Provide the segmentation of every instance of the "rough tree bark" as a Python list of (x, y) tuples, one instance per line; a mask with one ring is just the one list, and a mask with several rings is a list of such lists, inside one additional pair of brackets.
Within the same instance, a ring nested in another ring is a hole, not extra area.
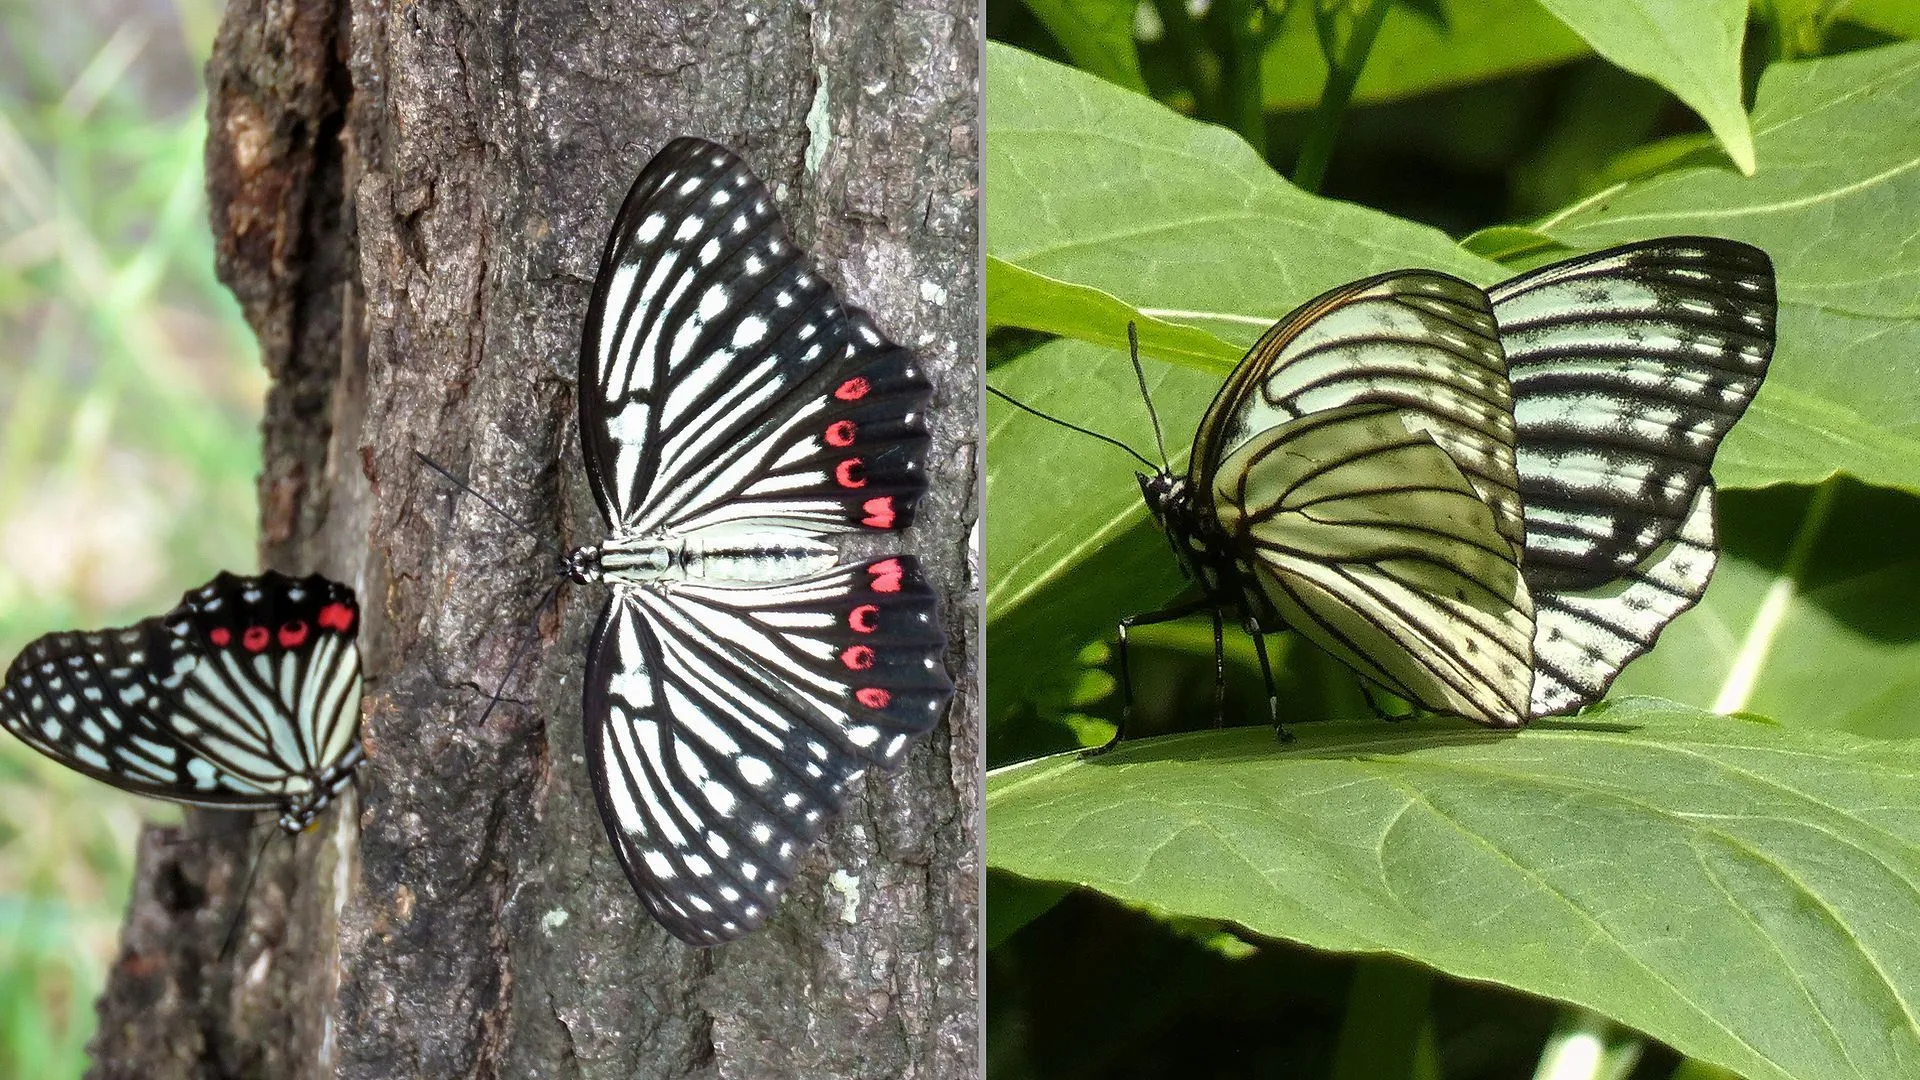
[[(978, 26), (975, 0), (540, 0), (319, 0), (232, 0), (210, 66), (209, 179), (221, 269), (258, 333), (271, 375), (261, 493), (264, 562), (289, 571), (320, 570), (356, 586), (365, 612), (367, 764), (359, 787), (311, 833), (265, 846), (232, 956), (218, 955), (256, 847), (230, 817), (195, 814), (185, 839), (151, 830), (95, 1044), (95, 1077), (964, 1077), (976, 1073), (979, 834), (975, 566), (966, 553), (978, 502)], [(933, 492), (899, 547), (917, 552), (945, 589), (952, 675), (961, 688), (947, 719), (897, 776), (872, 777), (803, 869), (774, 922), (747, 940), (707, 952), (686, 948), (650, 922), (622, 875), (597, 820), (582, 754), (578, 691), (598, 589), (565, 590), (501, 707), (477, 722), (551, 576), (551, 554), (414, 464), (415, 448), (449, 463), (557, 547), (599, 535), (571, 423), (577, 334), (608, 222), (640, 164), (675, 134), (700, 134), (740, 149), (772, 187), (798, 237), (846, 296), (921, 355), (935, 380)]]

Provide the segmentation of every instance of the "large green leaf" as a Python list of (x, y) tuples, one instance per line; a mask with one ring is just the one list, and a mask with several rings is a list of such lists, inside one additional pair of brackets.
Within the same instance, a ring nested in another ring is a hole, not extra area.
[(1755, 144), (1742, 101), (1741, 56), (1748, 9), (1748, 0), (1692, 0), (1682, 5), (1663, 0), (1541, 0), (1542, 4), (1588, 42), (1603, 57), (1622, 68), (1660, 83), (1703, 117), (1742, 172), (1751, 174), (1755, 167)]
[(1078, 884), (1168, 912), (1236, 922), (1254, 932), (1334, 951), (1402, 954), (1464, 978), (1491, 981), (1587, 1006), (1754, 1080), (1910, 1076), (1920, 1063), (1920, 745), (1752, 723), (1638, 698), (1606, 707), (1579, 723), (1547, 722), (1513, 736), (1430, 723), (1305, 725), (1287, 748), (1259, 729), (1213, 732), (1130, 743), (1099, 759), (1050, 758), (1002, 771), (988, 779), (989, 865), (1030, 879)]
[(1240, 138), (1224, 129), (1186, 119), (1141, 95), (1016, 49), (988, 42), (987, 251), (990, 256), (1053, 281), (1089, 286), (1135, 306), (1153, 306), (1163, 318), (1200, 326), (1244, 348), (1273, 320), (1318, 292), (1369, 274), (1409, 266), (1425, 266), (1483, 280), (1499, 276), (1500, 268), (1465, 253), (1440, 232), (1383, 213), (1303, 193), (1272, 171)]
[(1782, 304), (1774, 366), (1751, 414), (1729, 436), (1715, 469), (1724, 486), (1750, 486), (1783, 481), (1811, 483), (1841, 471), (1878, 484), (1920, 490), (1920, 217), (1920, 43), (1904, 43), (1846, 55), (1770, 67), (1760, 84), (1753, 116), (1761, 168), (1747, 179), (1720, 168), (1689, 168), (1611, 188), (1535, 224), (1532, 229), (1568, 247), (1591, 249), (1668, 233), (1707, 233), (1743, 240), (1767, 250), (1775, 260)]

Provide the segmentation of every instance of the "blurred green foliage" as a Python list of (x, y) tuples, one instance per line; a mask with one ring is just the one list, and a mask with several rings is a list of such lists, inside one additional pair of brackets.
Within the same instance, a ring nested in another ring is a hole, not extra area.
[[(1709, 232), (1761, 244), (1780, 269), (1781, 339), (1768, 386), (1719, 459), (1723, 557), (1711, 591), (1618, 685), (1699, 708), (1762, 712), (1825, 784), (1851, 782), (1860, 736), (1912, 739), (1920, 722), (1920, 559), (1907, 539), (1920, 515), (1920, 243), (1920, 124), (1919, 6), (1899, 0), (1655, 3), (1633, 0), (990, 1), (986, 136), (989, 382), (1040, 408), (1154, 451), (1121, 332), (1138, 317), (1147, 375), (1176, 466), (1223, 373), (1267, 323), (1331, 285), (1403, 266), (1430, 266), (1486, 283), (1566, 253), (1663, 233)], [(1858, 987), (1824, 999), (1855, 958), (1899, 958), (1869, 929), (1915, 918), (1839, 875), (1794, 895), (1826, 916), (1770, 925), (1766, 947), (1807, 950), (1772, 966), (1751, 948), (1678, 947), (1658, 960), (1708, 988), (1737, 968), (1741, 983), (1642, 1009), (1645, 988), (1576, 974), (1608, 948), (1648, 958), (1672, 936), (1740, 921), (1678, 853), (1657, 866), (1553, 831), (1584, 824), (1568, 794), (1566, 822), (1491, 753), (1459, 763), (1487, 780), (1463, 805), (1427, 806), (1437, 786), (1420, 772), (1452, 728), (1363, 722), (1351, 730), (1308, 723), (1290, 754), (1246, 733), (1203, 733), (1114, 753), (1090, 766), (1051, 761), (1011, 770), (988, 785), (988, 1065), (994, 1078), (1195, 1077), (1695, 1078), (1728, 1075), (1587, 1011), (1440, 974), (1417, 962), (1583, 1002), (1606, 1001), (1721, 1061), (1747, 1052), (1716, 1040), (1717, 1025), (1757, 1036), (1759, 1076), (1817, 1076), (1855, 1050), (1910, 1063), (1920, 1028), (1878, 1007), (1902, 998), (1901, 971), (1866, 971)], [(1116, 617), (1158, 607), (1182, 586), (1163, 538), (1146, 519), (1125, 455), (990, 402), (987, 483), (988, 755), (996, 767), (1103, 739), (1117, 706), (1108, 647)], [(1500, 885), (1481, 904), (1413, 902), (1419, 885), (1471, 887), (1468, 858), (1393, 878), (1360, 817), (1363, 790), (1408, 803), (1403, 828), (1437, 818), (1555, 884)], [(1212, 635), (1203, 620), (1145, 630), (1135, 653), (1136, 734), (1197, 731), (1212, 721)], [(1351, 674), (1285, 634), (1274, 639), (1283, 713), (1292, 722), (1369, 716)], [(1536, 954), (1544, 933), (1501, 938), (1501, 922), (1569, 882), (1599, 890), (1592, 945)], [(1682, 832), (1727, 785), (1682, 760), (1668, 773), (1624, 776), (1673, 795)], [(1264, 696), (1245, 636), (1229, 634), (1228, 723), (1264, 716)], [(1857, 821), (1908, 866), (1920, 848), (1891, 802), (1867, 800)], [(1698, 715), (1643, 704), (1613, 713), (1656, 747), (1687, 742), (1661, 718)], [(1573, 738), (1571, 774), (1613, 778), (1599, 747)], [(1380, 858), (1387, 900), (1343, 892)], [(1439, 937), (1385, 931), (1398, 902)], [(1496, 746), (1525, 759), (1555, 736), (1546, 728)], [(1813, 944), (1825, 925), (1857, 938), (1858, 955)], [(1386, 791), (1334, 776), (1349, 764), (1378, 770)], [(1831, 854), (1817, 837), (1797, 853), (1819, 864)], [(1317, 879), (1352, 854), (1361, 873)], [(1783, 829), (1814, 816), (1790, 808), (1775, 811)], [(1364, 954), (1334, 957), (1285, 940)], [(1791, 858), (1755, 855), (1771, 874)]]
[[(150, 0), (140, 3), (0, 0), (0, 659), (48, 630), (112, 625), (165, 610), (216, 569), (255, 566), (254, 476), (259, 472), (258, 421), (265, 382), (250, 332), (214, 272), (202, 170), (205, 123), (200, 74), (219, 15), (218, 0)], [(0, 1077), (78, 1077), (94, 1024), (92, 1004), (113, 956), (130, 883), (133, 842), (143, 817), (169, 818), (173, 809), (126, 796), (61, 768), (10, 738), (0, 737)]]

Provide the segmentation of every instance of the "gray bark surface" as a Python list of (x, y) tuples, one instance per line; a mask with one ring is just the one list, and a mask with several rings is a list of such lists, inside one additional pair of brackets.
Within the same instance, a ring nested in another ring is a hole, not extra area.
[[(968, 1077), (978, 1072), (979, 766), (976, 569), (967, 552), (978, 505), (978, 14), (973, 0), (752, 0), (737, 4), (602, 0), (428, 2), (232, 0), (210, 66), (209, 181), (221, 271), (254, 325), (271, 375), (261, 493), (264, 562), (287, 571), (322, 570), (359, 590), (367, 680), (360, 787), (306, 835), (265, 845), (232, 956), (219, 954), (262, 832), (229, 815), (196, 814), (184, 831), (150, 830), (95, 1043), (93, 1077)], [(681, 133), (729, 144), (753, 162), (814, 262), (892, 337), (915, 348), (934, 380), (932, 491), (906, 534), (849, 544), (860, 553), (913, 550), (943, 589), (956, 697), (947, 718), (897, 775), (872, 775), (802, 868), (774, 921), (744, 941), (703, 952), (681, 944), (651, 922), (621, 872), (599, 822), (584, 762), (579, 703), (586, 645), (604, 590), (563, 589), (499, 708), (479, 721), (552, 578), (552, 550), (600, 537), (572, 423), (578, 334), (609, 220), (650, 152)], [(415, 449), (444, 462), (538, 533), (526, 536), (416, 464)]]

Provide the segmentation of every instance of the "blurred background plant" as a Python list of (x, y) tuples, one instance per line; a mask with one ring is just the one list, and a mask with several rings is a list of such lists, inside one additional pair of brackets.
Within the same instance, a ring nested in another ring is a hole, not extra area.
[[(254, 478), (259, 469), (258, 424), (265, 381), (253, 339), (232, 298), (215, 277), (202, 170), (205, 123), (201, 72), (220, 16), (220, 0), (0, 0), (0, 452), (0, 656), (11, 659), (27, 641), (49, 630), (106, 626), (164, 611), (217, 569), (256, 566)], [(123, 795), (47, 761), (11, 738), (0, 738), (0, 1077), (77, 1077), (94, 1024), (92, 1003), (114, 952), (128, 893), (135, 837), (142, 819), (177, 816), (171, 808)]]

